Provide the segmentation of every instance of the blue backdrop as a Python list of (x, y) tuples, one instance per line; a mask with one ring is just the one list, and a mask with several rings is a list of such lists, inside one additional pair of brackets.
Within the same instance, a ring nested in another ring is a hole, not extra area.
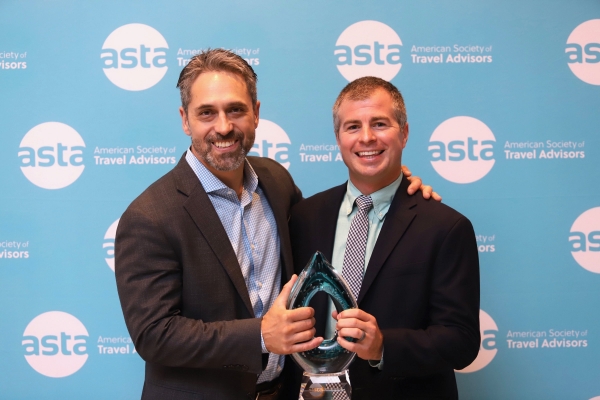
[(600, 3), (596, 0), (505, 1), (494, 4), (472, 0), (436, 1), (321, 2), (233, 1), (106, 1), (100, 2), (3, 0), (0, 4), (0, 268), (2, 318), (0, 322), (0, 399), (130, 399), (140, 397), (144, 364), (133, 348), (124, 324), (115, 287), (113, 253), (115, 228), (125, 207), (151, 183), (172, 168), (190, 142), (179, 127), (177, 77), (192, 54), (210, 46), (232, 49), (248, 60), (258, 74), (261, 120), (253, 153), (273, 158), (286, 166), (306, 196), (343, 182), (348, 174), (338, 155), (331, 119), (332, 102), (349, 79), (372, 74), (394, 82), (405, 96), (411, 135), (402, 161), (444, 196), (444, 201), (470, 218), (475, 227), (480, 252), (482, 345), (478, 360), (457, 376), (461, 399), (590, 399), (600, 396), (600, 167)]

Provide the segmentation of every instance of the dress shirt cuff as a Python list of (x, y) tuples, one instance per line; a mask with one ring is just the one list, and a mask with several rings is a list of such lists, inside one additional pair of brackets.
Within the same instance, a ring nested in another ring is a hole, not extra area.
[(368, 360), (369, 365), (374, 368), (378, 368), (379, 370), (383, 370), (384, 359), (383, 358), (383, 350), (382, 352), (382, 356), (380, 360)]
[(266, 349), (266, 345), (265, 345), (262, 333), (262, 330), (261, 333), (261, 346), (263, 355), (264, 353), (268, 353), (270, 352)]

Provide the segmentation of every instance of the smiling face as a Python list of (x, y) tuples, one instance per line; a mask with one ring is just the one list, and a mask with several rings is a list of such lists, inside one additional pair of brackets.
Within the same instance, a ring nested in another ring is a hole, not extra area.
[(388, 92), (378, 87), (364, 100), (354, 100), (346, 99), (340, 105), (337, 113), (340, 123), (340, 127), (337, 133), (337, 142), (344, 162), (349, 170), (350, 181), (364, 194), (368, 195), (392, 183), (401, 174), (401, 155), (408, 138), (408, 123), (402, 129), (395, 117), (392, 98)]
[(191, 86), (191, 98), (186, 111), (181, 106), (180, 111), (183, 130), (192, 140), (192, 152), (210, 171), (218, 177), (223, 173), (232, 171), (243, 172), (243, 163), (246, 155), (253, 146), (255, 135), (255, 130), (258, 124), (260, 102), (254, 108), (244, 80), (236, 74), (223, 71), (209, 71), (199, 75)]

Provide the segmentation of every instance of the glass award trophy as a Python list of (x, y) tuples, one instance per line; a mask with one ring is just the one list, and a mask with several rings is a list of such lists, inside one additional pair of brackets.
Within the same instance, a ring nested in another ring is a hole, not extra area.
[[(356, 354), (345, 349), (337, 343), (337, 330), (333, 337), (325, 340), (316, 348), (308, 351), (292, 354), (293, 359), (304, 370), (300, 393), (299, 400), (319, 399), (323, 400), (336, 399), (336, 400), (351, 399), (351, 389), (347, 367), (353, 360)], [(329, 295), (338, 313), (349, 308), (359, 308), (350, 288), (341, 275), (335, 270), (321, 253), (317, 251), (307, 265), (300, 274), (291, 291), (286, 308), (291, 309), (308, 306), (309, 302), (316, 293), (322, 291)], [(350, 341), (354, 341), (354, 338), (346, 338)]]

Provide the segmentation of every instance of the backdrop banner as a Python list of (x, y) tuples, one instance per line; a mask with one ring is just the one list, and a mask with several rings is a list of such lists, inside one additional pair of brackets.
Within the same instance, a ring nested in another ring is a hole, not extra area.
[(114, 279), (114, 238), (121, 213), (147, 186), (174, 167), (191, 142), (181, 129), (177, 80), (182, 67), (202, 49), (224, 47), (244, 57), (259, 75), (260, 122), (251, 155), (270, 157), (287, 168), (306, 197), (344, 182), (348, 177), (333, 132), (331, 108), (339, 91), (350, 81), (369, 74), (391, 81), (404, 93), (411, 133), (402, 162), (445, 197), (443, 201), (468, 217), (475, 226), (481, 266), (481, 351), (473, 364), (456, 374), (461, 399), (600, 399), (600, 4), (599, 0), (494, 1), (319, 1), (136, 1), (4, 0), (0, 1), (0, 221), (0, 399), (136, 399), (141, 393), (145, 367), (125, 328)]

